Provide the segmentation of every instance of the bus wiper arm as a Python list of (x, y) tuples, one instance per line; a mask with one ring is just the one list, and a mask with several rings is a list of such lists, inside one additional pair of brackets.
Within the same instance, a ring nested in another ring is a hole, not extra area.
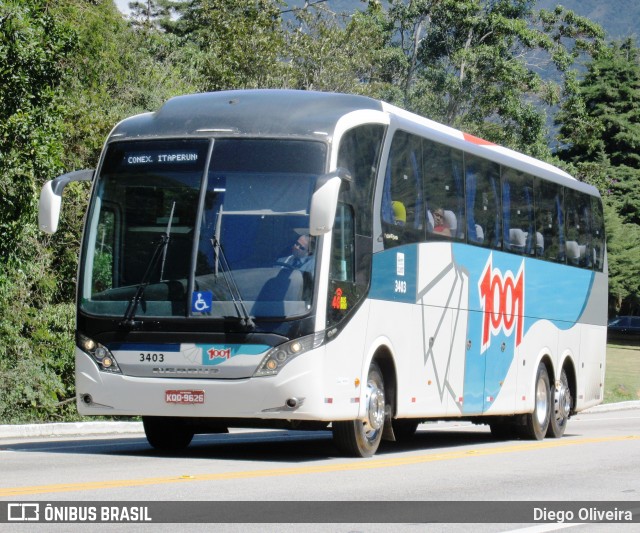
[(119, 326), (132, 328), (142, 323), (134, 320), (137, 308), (143, 297), (146, 288), (149, 284), (152, 274), (161, 256), (163, 259), (160, 281), (162, 278), (166, 256), (166, 251), (170, 240), (171, 226), (175, 208), (175, 202), (173, 202), (171, 211), (166, 229), (154, 251), (149, 261), (143, 276), (137, 286), (136, 291), (129, 303)]
[(219, 260), (223, 276), (242, 326), (253, 329), (255, 325), (245, 305), (228, 263), (221, 243), (215, 235), (212, 240), (216, 257), (216, 264)]

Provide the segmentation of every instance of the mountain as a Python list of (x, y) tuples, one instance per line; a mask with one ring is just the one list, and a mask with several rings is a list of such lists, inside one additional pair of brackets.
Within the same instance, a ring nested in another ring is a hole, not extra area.
[[(640, 37), (640, 0), (566, 0), (562, 1), (554, 0), (537, 0), (533, 9), (552, 9), (559, 4), (579, 15), (584, 16), (600, 24), (606, 30), (608, 39), (622, 39), (626, 37)], [(325, 8), (337, 13), (349, 13), (366, 8), (367, 2), (363, 0), (309, 0), (308, 4), (315, 4), (319, 8)], [(290, 0), (286, 2), (290, 8), (305, 6), (305, 0)], [(383, 4), (389, 3), (383, 0)]]
[[(606, 30), (608, 39), (622, 39), (628, 37), (634, 37), (637, 41), (640, 36), (640, 0), (566, 0), (562, 1), (554, 0), (536, 0), (535, 9), (552, 9), (559, 4), (600, 24)], [(331, 10), (336, 13), (351, 13), (357, 10), (366, 10), (367, 2), (363, 0), (308, 0), (308, 2), (304, 0), (284, 0), (289, 8), (299, 8), (308, 3), (319, 8)], [(118, 8), (125, 14), (129, 13), (128, 5), (131, 0), (114, 0)], [(383, 0), (384, 5), (389, 3)]]
[(632, 36), (638, 41), (640, 28), (640, 0), (566, 0), (562, 2), (555, 0), (537, 0), (536, 9), (553, 9), (558, 3), (580, 15), (584, 16), (601, 25), (607, 33), (607, 38), (617, 40)]

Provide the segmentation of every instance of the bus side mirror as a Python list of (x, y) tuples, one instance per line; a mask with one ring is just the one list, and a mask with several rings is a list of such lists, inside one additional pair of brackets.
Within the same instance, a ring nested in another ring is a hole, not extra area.
[(67, 184), (73, 181), (90, 181), (94, 173), (94, 169), (83, 169), (85, 170), (76, 171), (65, 174), (45, 183), (41, 191), (39, 203), (39, 226), (41, 231), (52, 234), (57, 231), (61, 207), (63, 191)]
[(340, 168), (335, 171), (321, 176), (317, 179), (315, 190), (311, 199), (309, 230), (310, 236), (319, 236), (328, 233), (332, 228), (334, 223), (338, 199), (343, 183), (348, 187), (352, 180), (350, 174), (344, 169)]

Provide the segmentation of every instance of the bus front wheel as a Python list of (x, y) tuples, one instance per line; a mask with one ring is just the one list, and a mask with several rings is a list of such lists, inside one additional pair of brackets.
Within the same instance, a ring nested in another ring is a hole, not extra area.
[(369, 369), (365, 397), (366, 416), (364, 420), (344, 421), (335, 422), (332, 424), (333, 438), (337, 447), (346, 454), (358, 457), (369, 457), (376, 453), (380, 443), (384, 427), (385, 415), (385, 403), (384, 382), (382, 374), (377, 364), (373, 362)]
[(523, 437), (534, 440), (542, 440), (547, 432), (550, 421), (551, 409), (551, 398), (550, 383), (546, 366), (541, 362), (537, 370), (535, 388), (535, 404), (533, 413), (526, 415), (525, 425), (523, 429)]
[(190, 443), (193, 438), (194, 433), (188, 426), (184, 420), (179, 418), (159, 417), (143, 417), (143, 425), (146, 437), (150, 445), (157, 450), (166, 451), (177, 451), (185, 449)]

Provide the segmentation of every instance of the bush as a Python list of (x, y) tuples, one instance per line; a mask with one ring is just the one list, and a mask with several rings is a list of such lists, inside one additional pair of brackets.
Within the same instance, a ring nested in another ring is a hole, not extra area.
[(40, 302), (47, 285), (42, 283), (42, 275), (38, 276), (38, 283), (34, 283), (33, 272), (8, 267), (0, 276), (0, 306), (4, 311), (0, 319), (0, 423), (16, 423), (40, 421), (69, 420), (77, 417), (74, 402), (75, 395), (74, 380), (74, 305), (68, 303), (54, 305)]

